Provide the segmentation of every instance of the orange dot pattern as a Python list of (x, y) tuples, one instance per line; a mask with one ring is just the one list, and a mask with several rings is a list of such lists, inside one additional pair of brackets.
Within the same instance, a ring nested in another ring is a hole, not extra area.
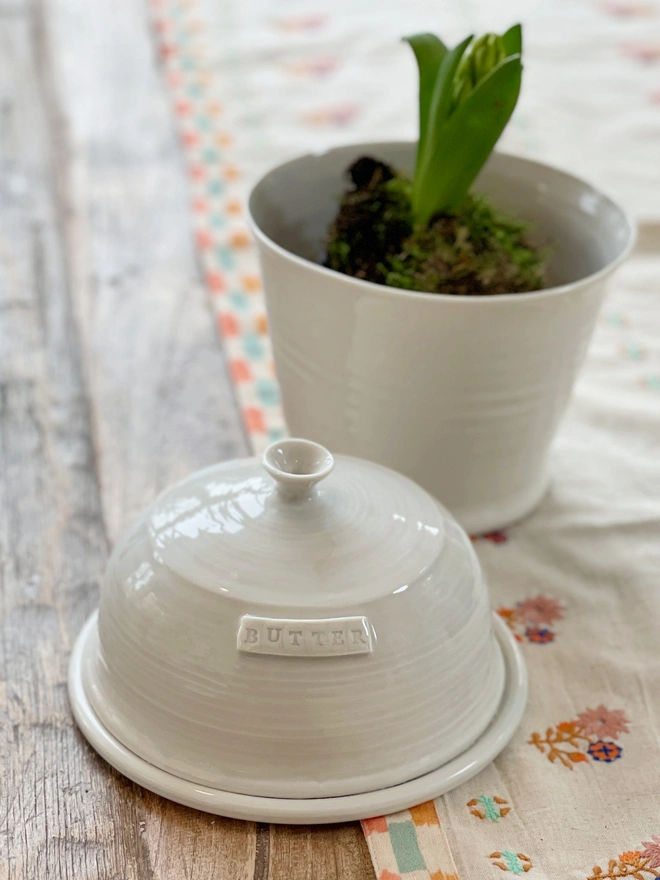
[[(235, 387), (245, 427), (256, 453), (286, 433), (271, 349), (256, 250), (245, 224), (246, 183), (240, 157), (240, 142), (226, 124), (225, 103), (216, 88), (217, 84), (204, 46), (204, 25), (195, 0), (150, 0), (159, 53), (187, 165), (195, 243), (226, 359), (228, 373)], [(293, 17), (282, 20), (283, 30), (312, 30), (323, 23), (318, 17)]]

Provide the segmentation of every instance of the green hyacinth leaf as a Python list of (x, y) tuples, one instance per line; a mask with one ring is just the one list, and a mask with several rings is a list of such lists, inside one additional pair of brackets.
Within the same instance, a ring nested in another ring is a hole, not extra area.
[[(516, 55), (504, 60), (479, 82), (470, 94), (438, 128), (429, 133), (428, 141), (434, 151), (424, 156), (421, 173), (416, 175), (413, 204), (416, 222), (426, 223), (436, 212), (449, 211), (459, 206), (502, 133), (516, 105), (521, 85), (522, 67), (520, 56)], [(447, 54), (444, 64), (451, 53)]]
[(456, 72), (462, 57), (472, 39), (471, 35), (451, 50), (447, 51), (438, 68), (429, 107), (424, 141), (420, 138), (418, 151), (417, 166), (414, 180), (412, 197), (414, 213), (417, 213), (418, 190), (426, 176), (426, 168), (433, 155), (437, 152), (439, 135), (451, 108), (453, 94), (452, 85)]
[(504, 33), (501, 37), (507, 56), (518, 55), (522, 55), (522, 28), (521, 24), (516, 24)]
[(424, 146), (428, 129), (428, 119), (433, 91), (439, 68), (448, 50), (444, 43), (434, 34), (424, 33), (402, 38), (413, 48), (419, 71), (419, 139), (417, 157), (418, 162)]

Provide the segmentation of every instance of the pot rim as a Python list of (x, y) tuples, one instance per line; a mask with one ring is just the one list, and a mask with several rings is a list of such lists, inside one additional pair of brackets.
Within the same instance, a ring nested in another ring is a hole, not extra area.
[(298, 255), (279, 245), (262, 230), (252, 213), (252, 203), (256, 190), (267, 177), (303, 159), (319, 158), (329, 153), (350, 148), (367, 151), (382, 146), (414, 145), (415, 141), (403, 140), (386, 140), (388, 141), (348, 143), (301, 154), (273, 166), (261, 176), (250, 189), (247, 202), (247, 220), (253, 235), (261, 244), (287, 259), (325, 275), (381, 296), (392, 296), (423, 300), (433, 299), (443, 301), (460, 302), (465, 304), (502, 303), (537, 300), (569, 293), (577, 287), (604, 279), (629, 257), (637, 241), (638, 229), (636, 223), (628, 211), (603, 191), (588, 181), (553, 165), (499, 150), (494, 151), (495, 154), (516, 162), (551, 172), (575, 183), (588, 186), (619, 213), (628, 232), (627, 242), (619, 254), (599, 270), (566, 283), (535, 291), (501, 294), (477, 294), (466, 296), (458, 296), (454, 294), (411, 291), (360, 279), (333, 270)]

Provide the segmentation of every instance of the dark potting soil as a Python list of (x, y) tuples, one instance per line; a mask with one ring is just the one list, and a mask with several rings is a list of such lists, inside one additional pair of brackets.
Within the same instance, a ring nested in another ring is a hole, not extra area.
[(352, 186), (342, 197), (337, 214), (328, 231), (325, 266), (348, 275), (377, 283), (409, 290), (432, 293), (439, 292), (458, 295), (491, 295), (532, 291), (543, 288), (549, 248), (533, 246), (529, 238), (530, 224), (497, 210), (483, 195), (469, 194), (459, 209), (452, 213), (435, 215), (426, 226), (415, 226), (412, 219), (410, 179), (383, 162), (365, 155), (347, 169)]

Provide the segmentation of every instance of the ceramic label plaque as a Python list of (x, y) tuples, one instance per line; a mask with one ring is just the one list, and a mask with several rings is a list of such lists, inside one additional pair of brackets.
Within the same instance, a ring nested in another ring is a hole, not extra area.
[(237, 638), (237, 648), (240, 652), (289, 656), (322, 657), (372, 653), (372, 643), (371, 628), (366, 617), (361, 616), (311, 620), (305, 619), (275, 619), (244, 615), (240, 621)]

